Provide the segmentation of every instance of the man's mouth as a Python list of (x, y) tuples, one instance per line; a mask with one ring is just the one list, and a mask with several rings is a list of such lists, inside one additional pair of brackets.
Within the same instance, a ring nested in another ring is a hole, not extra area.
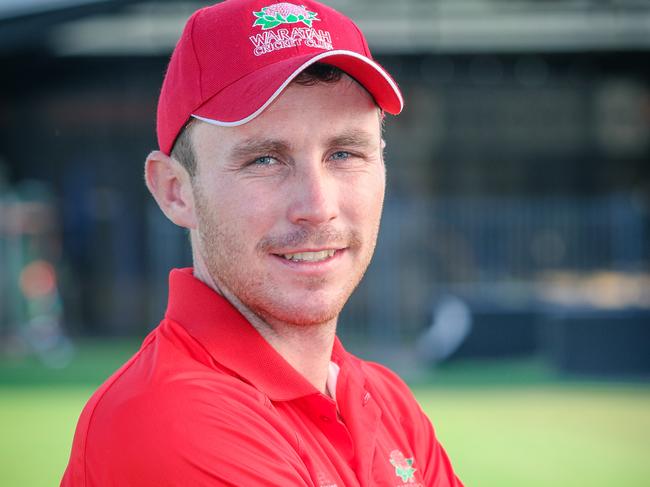
[(311, 252), (304, 252), (285, 254), (280, 254), (278, 255), (290, 261), (297, 262), (320, 262), (333, 257), (336, 252), (336, 249), (327, 249), (319, 251)]

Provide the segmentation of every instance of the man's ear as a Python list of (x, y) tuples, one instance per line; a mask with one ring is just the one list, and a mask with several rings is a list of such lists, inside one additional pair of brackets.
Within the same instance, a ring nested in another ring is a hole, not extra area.
[(155, 151), (150, 153), (145, 162), (145, 179), (147, 187), (167, 218), (177, 225), (193, 230), (197, 225), (194, 200), (191, 179), (186, 169), (176, 160), (160, 151)]

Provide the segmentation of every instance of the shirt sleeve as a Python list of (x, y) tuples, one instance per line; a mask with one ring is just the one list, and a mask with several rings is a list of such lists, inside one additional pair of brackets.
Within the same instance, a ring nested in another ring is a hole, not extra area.
[(446, 452), (436, 437), (431, 421), (417, 404), (417, 415), (415, 421), (420, 424), (413, 430), (420, 432), (414, 440), (418, 446), (418, 450), (423, 454), (425, 460), (419, 464), (426, 466), (423, 473), (425, 485), (433, 487), (463, 487), (462, 483), (456, 475)]
[(261, 399), (230, 384), (211, 381), (184, 380), (176, 384), (167, 384), (145, 394), (99, 404), (94, 409), (88, 428), (82, 465), (83, 473), (73, 472), (70, 465), (61, 484), (64, 487), (127, 486), (272, 486), (313, 487), (308, 471), (300, 457), (298, 441), (294, 432), (285, 430), (272, 411)]

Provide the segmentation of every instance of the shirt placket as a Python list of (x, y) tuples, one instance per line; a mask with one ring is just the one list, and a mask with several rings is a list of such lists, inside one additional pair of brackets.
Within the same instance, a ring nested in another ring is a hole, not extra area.
[[(329, 472), (331, 482), (322, 482), (320, 478), (315, 479), (320, 483), (316, 485), (334, 485), (338, 487), (359, 487), (354, 470), (350, 466), (354, 458), (355, 448), (350, 433), (340, 417), (336, 405), (332, 399), (322, 394), (314, 394), (300, 399), (296, 402), (306, 415), (305, 419), (313, 425), (327, 441), (330, 445), (323, 450), (331, 450), (321, 458), (321, 467), (317, 466), (318, 462), (315, 456), (309, 457), (309, 463), (313, 463), (314, 474), (320, 476), (319, 469), (324, 468)], [(337, 454), (332, 457), (333, 451)], [(320, 443), (321, 447), (326, 446)]]
[(367, 390), (363, 389), (355, 394), (355, 399), (348, 406), (347, 411), (343, 412), (343, 419), (346, 423), (354, 445), (355, 455), (352, 464), (361, 486), (372, 486), (372, 475), (373, 462), (377, 445), (377, 438), (381, 421), (381, 411)]

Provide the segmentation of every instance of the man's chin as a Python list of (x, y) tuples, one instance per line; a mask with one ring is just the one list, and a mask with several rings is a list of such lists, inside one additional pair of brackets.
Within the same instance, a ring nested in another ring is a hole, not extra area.
[(250, 281), (247, 286), (228, 286), (226, 282), (219, 282), (219, 286), (225, 297), (239, 308), (246, 309), (269, 324), (283, 324), (299, 326), (313, 326), (332, 322), (336, 320), (352, 290), (346, 291), (348, 287), (345, 283), (333, 285), (322, 280), (311, 282), (307, 285), (303, 282), (298, 285), (294, 282), (290, 283), (273, 282), (269, 279), (265, 281)]
[(273, 307), (266, 306), (262, 309), (258, 309), (256, 314), (261, 317), (266, 321), (270, 323), (278, 322), (301, 327), (315, 326), (330, 323), (336, 320), (342, 309), (342, 305), (332, 303), (332, 302), (322, 304), (301, 302), (303, 303), (279, 303)]
[(301, 286), (285, 286), (277, 285), (276, 289), (283, 289), (283, 292), (273, 292), (265, 294), (265, 299), (258, 295), (255, 300), (256, 314), (269, 323), (278, 322), (300, 326), (311, 326), (329, 323), (336, 320), (353, 291), (352, 281), (336, 282), (321, 282), (312, 282), (313, 286), (307, 285), (303, 282)]

